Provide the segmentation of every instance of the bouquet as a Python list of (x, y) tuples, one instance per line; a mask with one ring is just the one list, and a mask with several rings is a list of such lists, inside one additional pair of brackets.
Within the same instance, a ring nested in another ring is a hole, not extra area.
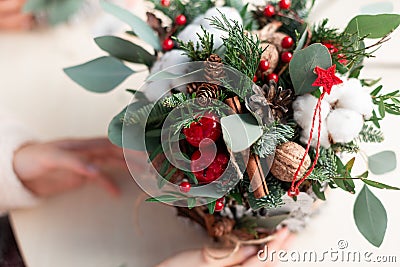
[[(151, 197), (147, 201), (168, 203), (177, 207), (178, 215), (187, 217), (203, 226), (211, 237), (233, 241), (241, 244), (265, 242), (279, 226), (285, 225), (295, 232), (301, 230), (319, 202), (325, 201), (325, 192), (330, 188), (355, 193), (355, 182), (360, 181), (363, 185), (354, 202), (354, 220), (361, 234), (374, 246), (380, 246), (383, 241), (387, 224), (387, 214), (382, 204), (369, 188), (400, 190), (369, 178), (371, 172), (376, 176), (396, 169), (396, 158), (393, 151), (385, 151), (364, 157), (367, 167), (364, 173), (352, 174), (355, 157), (345, 162), (344, 156), (361, 154), (359, 143), (364, 142), (380, 142), (384, 139), (380, 127), (380, 121), (391, 115), (400, 115), (400, 97), (399, 90), (384, 94), (378, 80), (360, 78), (364, 59), (371, 58), (378, 47), (388, 41), (390, 33), (400, 25), (400, 14), (359, 15), (353, 18), (344, 30), (329, 27), (327, 19), (315, 25), (306, 22), (314, 1), (300, 0), (270, 1), (261, 6), (246, 4), (236, 0), (225, 1), (203, 0), (187, 1), (151, 0), (146, 22), (118, 6), (101, 0), (104, 9), (130, 26), (125, 39), (113, 36), (97, 37), (94, 42), (109, 54), (84, 64), (64, 69), (67, 75), (86, 89), (100, 93), (109, 92), (134, 73), (130, 64), (146, 65), (150, 73), (141, 88), (127, 89), (133, 96), (132, 102), (111, 121), (109, 128), (110, 141), (128, 151), (132, 149), (145, 151), (150, 164), (144, 173), (131, 172), (136, 181)], [(142, 42), (143, 46), (136, 44), (139, 38)], [(131, 160), (127, 152), (128, 167)]]

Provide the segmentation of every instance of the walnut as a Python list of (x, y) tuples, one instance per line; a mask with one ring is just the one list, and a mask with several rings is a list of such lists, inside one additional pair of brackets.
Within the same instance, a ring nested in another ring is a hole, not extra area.
[[(305, 153), (305, 149), (300, 145), (294, 142), (287, 142), (277, 147), (275, 154), (274, 160), (271, 169), (271, 173), (279, 180), (287, 182), (291, 182), (298, 167)], [(302, 177), (310, 166), (311, 162), (309, 155), (307, 155), (298, 175), (298, 180)]]

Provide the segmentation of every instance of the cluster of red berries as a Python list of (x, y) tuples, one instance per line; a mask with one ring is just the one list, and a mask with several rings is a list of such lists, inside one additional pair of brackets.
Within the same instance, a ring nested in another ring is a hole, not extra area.
[[(212, 148), (214, 143), (218, 141), (221, 137), (222, 131), (219, 119), (214, 113), (206, 113), (198, 118), (189, 125), (189, 127), (183, 129), (183, 133), (187, 142), (193, 147), (197, 148), (191, 157), (191, 170), (199, 182), (205, 184), (210, 183), (221, 177), (227, 167), (229, 160), (229, 155), (221, 149), (218, 149), (216, 153)], [(186, 193), (190, 192), (191, 188), (191, 184), (185, 179), (179, 186), (181, 192)], [(216, 201), (215, 207), (215, 211), (221, 211), (224, 206), (224, 200), (223, 198)], [(198, 149), (201, 145), (201, 151)]]
[[(265, 7), (264, 11), (264, 15), (267, 17), (272, 17), (276, 15), (276, 6), (272, 5), (273, 4), (269, 4)], [(286, 10), (290, 9), (291, 5), (291, 1), (289, 0), (280, 0), (278, 4), (279, 8), (282, 10)]]
[[(163, 41), (162, 46), (163, 51), (168, 51), (172, 50), (175, 46), (175, 44), (173, 40), (169, 37)], [(182, 26), (186, 25), (187, 21), (187, 19), (185, 15), (181, 14), (175, 17), (175, 25), (178, 26)], [(169, 7), (171, 3), (171, 1), (169, 0), (161, 0), (161, 5), (164, 7)]]
[[(294, 41), (292, 37), (288, 36), (287, 36), (282, 39), (281, 44), (282, 48), (285, 49), (290, 49), (294, 46)], [(285, 51), (281, 53), (281, 61), (284, 63), (289, 63), (294, 55), (289, 51)], [(270, 67), (269, 61), (265, 60), (261, 60), (259, 64), (259, 69), (263, 72), (267, 71)], [(267, 75), (267, 80), (269, 81), (273, 80), (278, 83), (279, 78), (277, 74), (275, 73), (271, 73)], [(253, 81), (257, 83), (257, 76), (254, 76)]]
[(339, 52), (339, 50), (334, 44), (327, 42), (323, 42), (325, 43), (322, 43), (328, 50), (331, 55), (336, 54), (337, 54), (338, 62), (344, 65), (345, 65), (349, 62), (348, 61), (345, 55), (341, 53), (337, 53)]

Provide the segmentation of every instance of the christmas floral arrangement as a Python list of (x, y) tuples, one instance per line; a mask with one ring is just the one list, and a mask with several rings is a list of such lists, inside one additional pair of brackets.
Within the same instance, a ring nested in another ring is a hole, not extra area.
[[(400, 14), (360, 15), (353, 18), (344, 30), (329, 27), (327, 19), (316, 25), (309, 24), (306, 20), (314, 1), (298, 0), (269, 1), (260, 7), (232, 0), (223, 2), (211, 0), (180, 1), (154, 0), (149, 3), (147, 22), (119, 7), (106, 1), (101, 2), (104, 9), (129, 25), (126, 39), (113, 36), (98, 37), (94, 40), (100, 48), (109, 54), (84, 64), (65, 69), (66, 74), (88, 90), (101, 93), (110, 91), (135, 72), (130, 67), (131, 63), (144, 65), (151, 71), (143, 87), (127, 90), (134, 95), (133, 101), (112, 120), (109, 129), (110, 141), (127, 149), (146, 150), (151, 171), (139, 178), (136, 173), (132, 173), (144, 190), (153, 196), (147, 200), (168, 203), (177, 206), (178, 214), (189, 218), (206, 228), (210, 236), (220, 239), (229, 238), (242, 242), (249, 240), (265, 241), (281, 224), (298, 231), (314, 211), (316, 202), (325, 200), (325, 193), (328, 188), (343, 190), (355, 195), (355, 180), (364, 184), (355, 200), (354, 209), (355, 222), (362, 235), (375, 246), (381, 246), (387, 226), (387, 215), (382, 203), (371, 191), (371, 187), (395, 190), (399, 189), (369, 178), (370, 174), (379, 175), (396, 169), (395, 152), (387, 151), (364, 157), (367, 164), (366, 172), (353, 175), (352, 170), (355, 158), (343, 162), (344, 155), (359, 154), (361, 142), (383, 142), (383, 134), (380, 129), (380, 121), (391, 115), (400, 115), (400, 91), (383, 93), (378, 80), (360, 78), (364, 59), (373, 57), (373, 52), (389, 39), (389, 35), (400, 23)], [(130, 41), (141, 39), (142, 46)]]

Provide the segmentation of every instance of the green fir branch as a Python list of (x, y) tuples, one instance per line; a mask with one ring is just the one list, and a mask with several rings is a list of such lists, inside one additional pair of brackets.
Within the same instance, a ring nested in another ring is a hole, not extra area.
[(198, 38), (199, 36), (200, 43), (196, 43), (195, 45), (193, 41), (190, 41), (186, 43), (176, 37), (171, 37), (178, 43), (180, 50), (181, 48), (184, 52), (183, 54), (188, 56), (192, 61), (205, 61), (209, 56), (215, 52), (214, 45), (214, 39), (213, 35), (206, 31), (203, 26), (201, 26), (203, 33), (204, 34), (201, 34), (197, 33)]
[(249, 206), (254, 210), (257, 210), (263, 208), (271, 209), (279, 207), (283, 205), (284, 203), (282, 199), (286, 192), (281, 181), (271, 176), (267, 176), (265, 179), (268, 186), (269, 194), (261, 198), (257, 199), (251, 191), (250, 182), (249, 178), (246, 176), (241, 183), (241, 187), (243, 191), (247, 192)]
[(384, 137), (383, 132), (379, 129), (378, 129), (373, 126), (366, 123), (363, 126), (363, 128), (360, 133), (358, 139), (359, 140), (362, 142), (369, 143), (379, 143), (384, 141)]
[(257, 37), (245, 32), (242, 26), (236, 21), (229, 21), (224, 14), (220, 13), (222, 18), (214, 17), (210, 19), (210, 24), (219, 30), (227, 32), (227, 37), (222, 37), (225, 48), (224, 60), (226, 64), (240, 71), (252, 80), (256, 71), (257, 71), (261, 55), (263, 51), (260, 47), (260, 41)]
[(293, 138), (295, 133), (295, 124), (283, 124), (277, 121), (268, 125), (264, 126), (264, 132), (262, 136), (257, 140), (253, 146), (253, 152), (263, 158), (273, 154), (275, 151), (277, 146), (286, 142), (287, 142)]

